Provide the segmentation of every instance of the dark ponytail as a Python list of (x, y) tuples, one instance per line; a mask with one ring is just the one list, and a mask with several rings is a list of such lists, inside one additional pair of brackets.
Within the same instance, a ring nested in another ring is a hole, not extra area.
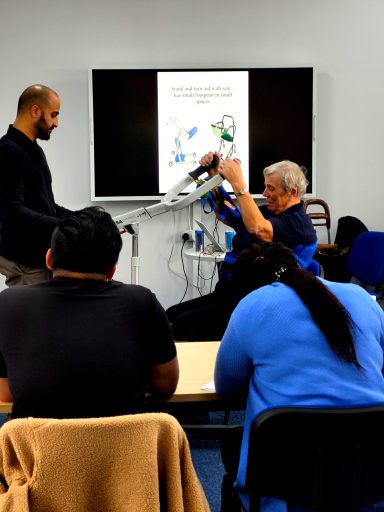
[(289, 286), (294, 290), (304, 303), (310, 312), (313, 319), (320, 329), (326, 338), (331, 348), (337, 356), (346, 361), (355, 365), (358, 369), (362, 369), (357, 359), (352, 332), (353, 322), (348, 312), (339, 301), (322, 282), (309, 272), (296, 268), (291, 268), (282, 275), (280, 281)]
[(336, 355), (345, 361), (354, 364), (358, 369), (362, 369), (357, 359), (352, 332), (353, 322), (348, 312), (340, 302), (320, 280), (310, 273), (301, 269), (298, 264), (293, 252), (283, 244), (260, 242), (251, 246), (240, 254), (234, 266), (232, 285), (235, 294), (240, 299), (253, 290), (274, 282), (279, 281), (293, 289), (303, 302), (310, 312), (313, 319), (326, 338), (331, 348)]

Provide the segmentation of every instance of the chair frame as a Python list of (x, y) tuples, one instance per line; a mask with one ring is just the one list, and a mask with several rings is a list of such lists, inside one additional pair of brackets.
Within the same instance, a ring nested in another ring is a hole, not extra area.
[[(304, 202), (304, 209), (308, 216), (311, 218), (313, 226), (322, 226), (326, 227), (327, 231), (328, 239), (328, 244), (331, 244), (331, 235), (330, 231), (331, 227), (331, 219), (330, 210), (328, 205), (325, 201), (321, 199), (313, 198), (314, 199), (309, 199)], [(308, 207), (312, 205), (317, 205), (323, 208), (324, 212), (307, 212)]]
[(260, 414), (252, 423), (250, 433), (245, 491), (250, 495), (250, 503), (249, 512), (259, 511), (261, 496), (273, 496), (293, 505), (300, 506), (316, 512), (356, 512), (364, 506), (384, 501), (384, 444), (382, 440), (384, 425), (384, 404), (375, 406), (350, 408), (313, 408), (291, 407), (270, 409)]

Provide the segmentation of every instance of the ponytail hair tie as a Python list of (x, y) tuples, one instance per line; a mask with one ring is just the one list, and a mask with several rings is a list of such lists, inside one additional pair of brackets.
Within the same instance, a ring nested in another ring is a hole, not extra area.
[(275, 280), (276, 282), (280, 281), (282, 275), (286, 272), (287, 268), (282, 266), (279, 270), (275, 271)]

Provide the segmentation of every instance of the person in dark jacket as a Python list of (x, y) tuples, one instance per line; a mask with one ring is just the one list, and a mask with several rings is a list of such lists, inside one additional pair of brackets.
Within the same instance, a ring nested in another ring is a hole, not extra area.
[(6, 282), (8, 286), (29, 284), (43, 281), (49, 279), (49, 272), (45, 264), (45, 255), (50, 243), (51, 235), (60, 218), (72, 212), (56, 204), (52, 190), (52, 180), (50, 170), (43, 151), (35, 140), (49, 140), (53, 130), (58, 127), (58, 119), (60, 108), (60, 98), (55, 91), (43, 85), (36, 84), (28, 87), (21, 95), (18, 102), (16, 121), (8, 129), (7, 133), (0, 139), (0, 273), (6, 276)]

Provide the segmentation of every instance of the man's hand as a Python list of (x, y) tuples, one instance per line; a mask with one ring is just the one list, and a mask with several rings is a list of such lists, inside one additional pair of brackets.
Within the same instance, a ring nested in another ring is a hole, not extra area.
[(4, 402), (13, 402), (13, 396), (10, 390), (8, 378), (0, 378), (0, 400)]
[[(199, 164), (202, 166), (209, 166), (212, 162), (214, 156), (218, 157), (220, 163), (222, 159), (222, 158), (219, 152), (210, 152), (206, 154), (200, 159)], [(219, 173), (219, 168), (220, 164), (218, 164), (215, 168), (211, 169), (210, 168), (207, 172), (211, 177)]]
[(226, 158), (219, 166), (219, 171), (222, 176), (231, 184), (233, 189), (235, 192), (246, 187), (243, 176), (241, 166), (241, 162), (238, 158), (230, 159)]

